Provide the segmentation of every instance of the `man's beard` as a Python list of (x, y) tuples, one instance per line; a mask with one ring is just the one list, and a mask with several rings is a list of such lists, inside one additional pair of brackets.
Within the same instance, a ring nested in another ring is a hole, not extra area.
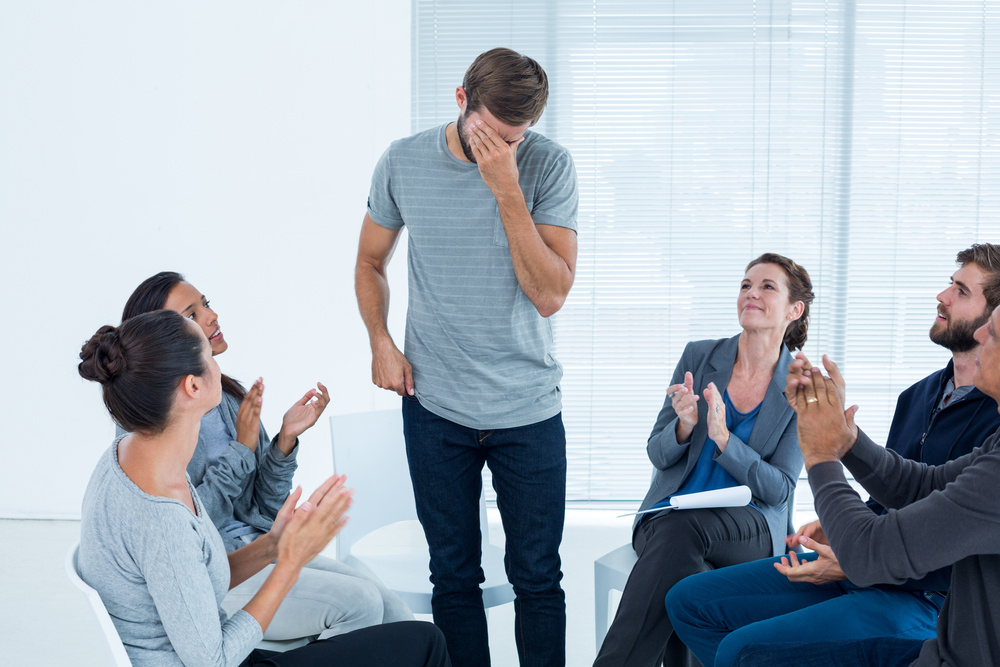
[(956, 320), (949, 318), (946, 326), (938, 326), (942, 323), (936, 322), (932, 325), (929, 335), (933, 342), (953, 352), (965, 352), (973, 350), (978, 344), (973, 335), (989, 318), (991, 312), (987, 311), (981, 317), (974, 320)]
[(468, 160), (473, 163), (478, 163), (474, 156), (470, 145), (463, 132), (467, 125), (467, 121), (466, 117), (467, 111), (463, 111), (459, 117), (456, 128), (461, 147)]

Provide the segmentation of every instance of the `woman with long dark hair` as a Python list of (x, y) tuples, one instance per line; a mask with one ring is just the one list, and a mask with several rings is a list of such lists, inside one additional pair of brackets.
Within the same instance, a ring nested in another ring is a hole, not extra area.
[[(79, 375), (102, 385), (105, 406), (127, 433), (118, 436), (96, 465), (83, 501), (79, 558), (81, 577), (100, 593), (133, 664), (139, 666), (283, 667), (396, 665), (446, 667), (449, 663), (442, 634), (430, 624), (411, 621), (377, 626), (317, 641), (284, 654), (254, 649), (303, 570), (340, 530), (352, 498), (341, 477), (333, 476), (296, 509), (301, 488), (287, 496), (266, 533), (248, 545), (227, 554), (221, 538), (186, 471), (197, 446), (202, 419), (221, 400), (221, 375), (210, 345), (198, 326), (171, 311), (159, 310), (127, 320), (119, 327), (103, 326), (82, 346)], [(226, 591), (265, 568), (269, 570), (262, 585), (243, 608), (228, 616), (219, 605)]]
[[(202, 419), (196, 448), (186, 469), (229, 552), (251, 543), (268, 532), (290, 490), (296, 465), (298, 437), (315, 423), (329, 402), (328, 390), (321, 384), (310, 390), (285, 413), (278, 434), (271, 440), (259, 418), (264, 392), (263, 379), (257, 379), (246, 392), (237, 381), (222, 374), (222, 401)], [(295, 587), (288, 595), (264, 636), (269, 641), (318, 636), (322, 638), (377, 624), (413, 619), (412, 613), (398, 597), (373, 576), (363, 574), (337, 561), (319, 555), (303, 569)], [(140, 314), (165, 308), (195, 321), (210, 342), (213, 358), (229, 349), (218, 319), (207, 298), (177, 272), (161, 272), (143, 281), (128, 299), (122, 317), (123, 323)], [(231, 590), (221, 604), (231, 614), (244, 606), (256, 593), (270, 572), (266, 568)]]

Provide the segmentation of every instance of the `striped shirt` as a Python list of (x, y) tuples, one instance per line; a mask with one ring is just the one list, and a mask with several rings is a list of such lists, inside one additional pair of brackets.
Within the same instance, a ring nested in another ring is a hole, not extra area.
[[(551, 323), (538, 313), (517, 282), (496, 199), (481, 178), (477, 165), (457, 159), (448, 149), (445, 125), (394, 142), (377, 162), (367, 206), (370, 219), (388, 229), (408, 229), (408, 275), (409, 295), (404, 353), (412, 365), (416, 395), (423, 407), (445, 419), (475, 429), (508, 428), (536, 423), (560, 413), (562, 368), (552, 355)], [(517, 154), (520, 185), (535, 224), (555, 225), (575, 230), (578, 200), (576, 174), (571, 155), (562, 147), (538, 133), (527, 132)]]

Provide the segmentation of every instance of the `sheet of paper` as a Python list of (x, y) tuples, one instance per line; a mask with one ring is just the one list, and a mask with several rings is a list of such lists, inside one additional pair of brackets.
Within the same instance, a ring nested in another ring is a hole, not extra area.
[(734, 507), (739, 507), (748, 505), (753, 497), (748, 486), (743, 485), (735, 487), (675, 496), (671, 498), (669, 508), (662, 507), (652, 508), (635, 512), (618, 515), (618, 518), (653, 512), (658, 512), (664, 509), (688, 509)]
[(748, 487), (744, 485), (733, 487), (701, 492), (671, 497), (670, 506), (675, 509), (688, 509), (734, 507), (745, 506), (750, 503), (752, 495)]

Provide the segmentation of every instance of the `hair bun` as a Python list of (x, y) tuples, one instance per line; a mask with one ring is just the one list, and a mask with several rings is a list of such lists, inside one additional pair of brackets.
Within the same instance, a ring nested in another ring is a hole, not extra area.
[(119, 337), (118, 328), (105, 324), (83, 346), (80, 353), (81, 362), (78, 367), (80, 375), (86, 379), (104, 384), (113, 380), (122, 375), (127, 367), (126, 360)]

